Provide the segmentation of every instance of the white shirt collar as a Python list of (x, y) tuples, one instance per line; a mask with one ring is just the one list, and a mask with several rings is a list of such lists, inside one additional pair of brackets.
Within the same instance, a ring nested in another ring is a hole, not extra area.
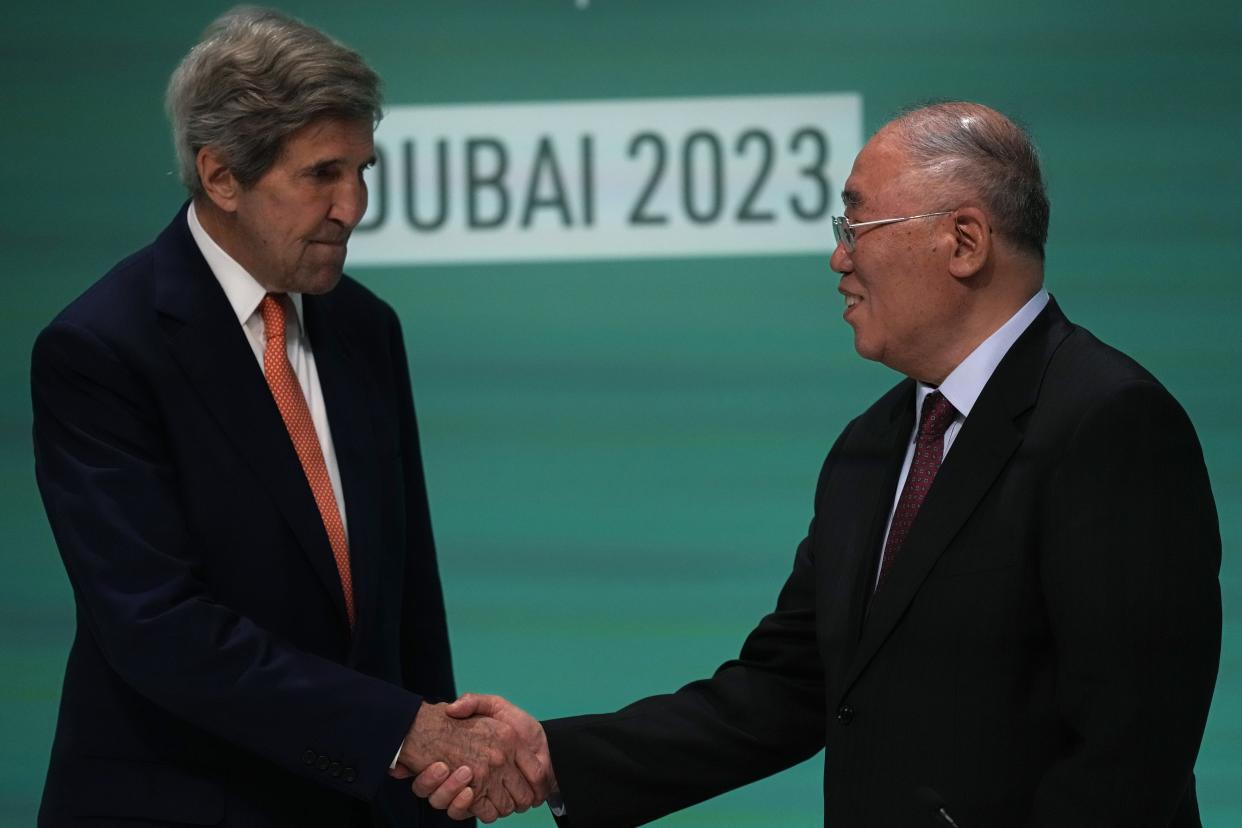
[(921, 415), (923, 402), (930, 393), (938, 389), (949, 401), (963, 419), (967, 417), (999, 363), (1018, 338), (1030, 325), (1051, 299), (1046, 289), (1040, 289), (1031, 299), (959, 364), (937, 388), (920, 382), (917, 386), (916, 402), (916, 421)]
[[(221, 286), (240, 324), (244, 326), (255, 313), (267, 290), (260, 284), (212, 238), (198, 220), (193, 202), (187, 209), (187, 221), (191, 234), (213, 274)], [(295, 310), (299, 331), (304, 330), (302, 315), (302, 295), (298, 293), (287, 293)]]

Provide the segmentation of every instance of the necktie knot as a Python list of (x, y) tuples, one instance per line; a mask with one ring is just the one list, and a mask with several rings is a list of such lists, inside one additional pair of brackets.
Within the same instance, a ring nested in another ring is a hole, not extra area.
[(264, 324), (264, 332), (265, 340), (270, 343), (273, 339), (284, 340), (286, 327), (285, 318), (285, 310), (277, 294), (268, 293), (262, 300), (259, 306), (259, 312)]
[(958, 412), (941, 392), (937, 391), (928, 395), (923, 404), (919, 429), (919, 436), (923, 439), (941, 439), (956, 416)]

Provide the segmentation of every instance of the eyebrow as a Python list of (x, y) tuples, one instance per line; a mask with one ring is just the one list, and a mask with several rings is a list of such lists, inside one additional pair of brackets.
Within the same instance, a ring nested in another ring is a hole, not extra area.
[(846, 189), (841, 192), (841, 197), (842, 201), (847, 208), (858, 208), (863, 206), (864, 200), (862, 194), (854, 190)]
[[(310, 164), (303, 168), (303, 172), (312, 172), (318, 170), (323, 170), (335, 165), (344, 165), (346, 162), (344, 158), (334, 157), (321, 160)], [(374, 166), (377, 162), (377, 156), (373, 154), (360, 165), (364, 167)]]

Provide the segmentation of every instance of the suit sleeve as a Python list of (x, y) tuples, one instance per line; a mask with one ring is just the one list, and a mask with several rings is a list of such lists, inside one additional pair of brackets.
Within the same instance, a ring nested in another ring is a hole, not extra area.
[[(80, 620), (118, 676), (134, 690), (181, 719), (266, 758), (290, 772), (358, 798), (370, 799), (386, 778), (388, 765), (422, 701), (418, 695), (295, 648), (213, 598), (200, 576), (206, 553), (190, 535), (179, 500), (178, 474), (167, 446), (166, 423), (146, 382), (93, 332), (63, 322), (53, 324), (38, 338), (31, 361), (36, 472), (45, 507), (75, 595)], [(321, 772), (314, 765), (324, 754), (355, 770), (335, 777)]]
[[(825, 685), (816, 632), (814, 542), (817, 524), (813, 521), (807, 536), (797, 549), (791, 573), (781, 591), (774, 611), (763, 618), (747, 639), (738, 657), (722, 665), (711, 678), (691, 683), (674, 693), (646, 698), (611, 714), (545, 721), (555, 771), (568, 813), (562, 825), (604, 828), (639, 825), (788, 768), (823, 749), (826, 724)], [(832, 461), (833, 452), (823, 470), (820, 489)]]
[(1031, 826), (1168, 826), (1189, 785), (1212, 695), (1219, 658), (1221, 619), (1219, 583), (1220, 543), (1216, 511), (1198, 440), (1186, 415), (1169, 394), (1155, 382), (1134, 382), (1095, 407), (1083, 420), (1070, 440), (1052, 488), (1048, 544), (1041, 575), (1055, 639), (1057, 709), (1073, 748), (1040, 782), (1030, 822)]

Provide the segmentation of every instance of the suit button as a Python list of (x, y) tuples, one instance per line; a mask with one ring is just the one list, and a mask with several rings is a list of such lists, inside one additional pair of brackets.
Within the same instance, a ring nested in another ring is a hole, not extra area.
[(328, 771), (331, 776), (335, 777), (339, 777), (342, 772), (342, 767), (341, 763), (337, 762), (332, 762), (330, 766)]
[(356, 772), (354, 768), (350, 767), (345, 767), (343, 771), (343, 778), (346, 783), (353, 783), (356, 779)]
[(304, 764), (310, 766), (315, 763), (317, 755), (313, 749), (308, 749), (303, 753), (302, 758)]
[(321, 771), (325, 771), (329, 768), (331, 759), (325, 755), (319, 755), (316, 767)]
[(841, 725), (846, 726), (850, 724), (853, 720), (855, 715), (854, 709), (849, 704), (843, 704), (837, 710), (835, 718)]

